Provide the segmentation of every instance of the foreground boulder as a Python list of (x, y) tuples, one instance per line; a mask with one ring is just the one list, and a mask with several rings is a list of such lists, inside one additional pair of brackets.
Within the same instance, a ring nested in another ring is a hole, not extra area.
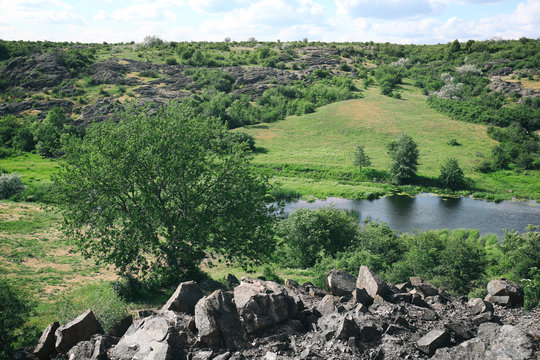
[(210, 295), (199, 300), (195, 308), (195, 325), (198, 331), (198, 336), (200, 341), (210, 347), (225, 347), (231, 349), (236, 349), (242, 345), (242, 330), (238, 313), (230, 293), (221, 290), (217, 290)]
[(56, 339), (55, 347), (57, 352), (61, 354), (66, 354), (75, 345), (79, 342), (88, 340), (95, 334), (103, 334), (103, 329), (95, 317), (94, 313), (90, 310), (87, 311), (68, 323), (58, 328), (55, 333)]
[(451, 348), (439, 349), (431, 359), (446, 360), (493, 359), (525, 360), (526, 359), (538, 359), (539, 341), (529, 334), (514, 326), (508, 325), (500, 325), (488, 322), (480, 325), (478, 331), (477, 337), (462, 343), (457, 346)]
[(391, 292), (388, 286), (378, 275), (373, 272), (366, 266), (362, 265), (360, 268), (358, 276), (356, 283), (356, 287), (360, 289), (365, 289), (368, 294), (373, 298), (374, 298), (378, 295), (384, 298), (387, 295)]
[(180, 284), (164, 306), (163, 305), (162, 310), (168, 310), (182, 312), (187, 313), (193, 315), (194, 313), (195, 306), (199, 300), (203, 297), (203, 293), (195, 281), (188, 281)]
[(49, 324), (47, 328), (43, 332), (33, 353), (37, 358), (42, 359), (48, 359), (55, 351), (55, 343), (56, 339), (55, 336), (55, 332), (60, 326), (58, 322), (54, 322)]
[(524, 295), (523, 288), (519, 285), (515, 283), (509, 281), (505, 279), (498, 280), (493, 280), (489, 282), (487, 288), (488, 294), (484, 299), (494, 304), (506, 307), (511, 307), (522, 306), (524, 301)]
[(164, 359), (181, 358), (179, 355), (184, 347), (187, 337), (188, 326), (191, 317), (169, 311), (160, 311), (154, 315), (135, 321), (118, 343), (118, 344), (107, 352), (108, 356), (112, 360), (151, 359)]
[(429, 356), (433, 355), (437, 349), (450, 346), (450, 333), (445, 329), (436, 329), (431, 331), (425, 335), (417, 341), (417, 346), (419, 350), (420, 350)]
[(250, 333), (260, 330), (285, 321), (296, 314), (297, 309), (294, 299), (288, 295), (287, 290), (279, 284), (271, 281), (265, 281), (258, 279), (243, 278), (241, 284), (234, 289), (234, 300), (243, 324), (246, 330)]
[(344, 271), (333, 269), (327, 274), (326, 282), (328, 289), (332, 295), (339, 296), (351, 296), (351, 294), (356, 287), (355, 280), (354, 276)]
[(69, 359), (92, 360), (97, 360), (108, 359), (106, 354), (109, 349), (118, 342), (118, 338), (106, 335), (94, 335), (90, 340), (86, 341), (82, 341), (77, 344), (70, 349), (67, 354)]

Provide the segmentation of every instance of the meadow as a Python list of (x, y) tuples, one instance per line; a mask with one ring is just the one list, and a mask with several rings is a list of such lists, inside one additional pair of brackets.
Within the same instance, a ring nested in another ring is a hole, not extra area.
[[(364, 92), (365, 98), (334, 103), (317, 109), (315, 113), (299, 116), (291, 116), (284, 120), (269, 124), (259, 124), (239, 129), (255, 137), (257, 149), (254, 161), (258, 166), (268, 169), (282, 187), (298, 192), (303, 196), (313, 195), (320, 198), (331, 196), (361, 198), (373, 193), (389, 191), (392, 187), (384, 184), (390, 162), (386, 145), (403, 133), (410, 135), (418, 145), (420, 154), (417, 183), (412, 186), (404, 186), (402, 190), (413, 191), (442, 191), (434, 188), (442, 163), (449, 157), (456, 158), (464, 172), (469, 188), (460, 194), (487, 198), (507, 199), (518, 197), (538, 199), (540, 195), (538, 170), (519, 171), (507, 170), (484, 174), (474, 170), (482, 161), (490, 156), (491, 148), (498, 143), (487, 136), (485, 125), (467, 123), (453, 120), (427, 106), (424, 95), (417, 89), (406, 83), (401, 88), (402, 100), (381, 95), (377, 87), (371, 87)], [(357, 145), (364, 145), (366, 152), (372, 159), (371, 167), (361, 171), (353, 166), (353, 152)], [(453, 139), (460, 145), (450, 145)]]

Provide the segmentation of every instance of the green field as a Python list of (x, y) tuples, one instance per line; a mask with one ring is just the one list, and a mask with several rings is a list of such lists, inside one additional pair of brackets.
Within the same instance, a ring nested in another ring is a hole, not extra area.
[[(378, 88), (372, 87), (365, 91), (365, 98), (331, 104), (318, 109), (315, 113), (301, 116), (290, 116), (285, 120), (270, 124), (255, 125), (240, 129), (255, 137), (258, 150), (253, 162), (263, 167), (271, 168), (276, 180), (284, 187), (297, 191), (303, 195), (355, 197), (389, 187), (371, 181), (375, 178), (383, 177), (390, 163), (386, 145), (404, 132), (410, 135), (417, 142), (420, 154), (419, 183), (426, 190), (439, 174), (441, 164), (449, 157), (455, 157), (459, 162), (471, 187), (469, 193), (480, 192), (488, 193), (499, 198), (510, 198), (514, 196), (538, 199), (540, 195), (538, 170), (518, 173), (511, 171), (501, 171), (485, 175), (473, 169), (482, 161), (489, 157), (491, 148), (498, 143), (486, 135), (486, 126), (452, 120), (427, 106), (425, 96), (417, 89), (405, 83), (402, 89), (402, 100), (380, 95)], [(372, 159), (371, 171), (359, 172), (353, 165), (353, 151), (358, 144), (363, 144), (367, 153)], [(456, 139), (460, 146), (449, 145), (450, 139)]]

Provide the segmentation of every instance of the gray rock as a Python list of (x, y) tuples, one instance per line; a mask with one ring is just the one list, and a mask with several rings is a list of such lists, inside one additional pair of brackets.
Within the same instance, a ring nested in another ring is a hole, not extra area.
[(120, 338), (122, 337), (133, 323), (133, 317), (134, 316), (130, 315), (125, 316), (125, 317), (113, 324), (108, 333), (108, 335)]
[(352, 291), (356, 288), (355, 280), (354, 276), (344, 271), (334, 269), (329, 272), (327, 276), (326, 281), (327, 286), (330, 293), (336, 296), (351, 296)]
[(378, 294), (382, 297), (386, 296), (390, 291), (390, 290), (386, 283), (376, 274), (370, 270), (367, 266), (361, 265), (356, 283), (356, 287), (360, 289), (365, 289), (370, 296), (374, 299)]
[(477, 337), (462, 343), (455, 347), (437, 350), (433, 359), (444, 360), (462, 360), (475, 359), (482, 360), (495, 359), (522, 360), (539, 358), (538, 354), (539, 345), (538, 340), (531, 335), (526, 333), (515, 326), (507, 325), (500, 326), (492, 323), (483, 323), (479, 328)]
[(358, 304), (362, 304), (366, 306), (370, 306), (373, 303), (374, 299), (367, 293), (366, 289), (362, 288), (363, 289), (355, 288), (352, 293), (353, 297), (353, 301)]
[(226, 279), (227, 287), (228, 285), (229, 289), (233, 289), (236, 286), (240, 284), (240, 283), (237, 277), (232, 274), (228, 274)]
[(439, 295), (439, 290), (429, 282), (424, 282), (415, 286), (414, 286), (418, 291), (423, 298), (424, 298), (432, 296)]
[(422, 337), (417, 341), (417, 348), (429, 356), (434, 355), (437, 349), (450, 346), (450, 334), (447, 330), (443, 329), (436, 329), (431, 331)]
[(485, 299), (485, 300), (498, 305), (508, 307), (512, 307), (519, 306), (523, 305), (524, 299), (524, 295), (523, 288), (519, 285), (515, 283), (509, 281), (505, 279), (501, 279), (499, 280), (493, 280), (489, 282), (487, 286), (488, 294)]
[(454, 322), (450, 322), (445, 324), (444, 327), (450, 331), (454, 336), (455, 340), (459, 342), (471, 339), (473, 336), (472, 332), (463, 324)]
[(423, 280), (421, 278), (417, 277), (410, 277), (409, 280), (410, 280), (410, 284), (414, 287), (421, 285), (423, 282)]
[(34, 349), (33, 353), (37, 358), (42, 359), (49, 359), (50, 355), (52, 355), (55, 351), (55, 343), (56, 339), (55, 336), (55, 332), (60, 326), (58, 322), (54, 322), (49, 324), (42, 334), (35, 349)]
[(323, 315), (329, 315), (337, 312), (337, 308), (339, 303), (339, 299), (335, 296), (331, 295), (326, 295), (319, 303), (316, 308), (319, 313)]
[(288, 295), (287, 290), (279, 284), (271, 281), (264, 281), (256, 279), (243, 278), (241, 284), (234, 289), (234, 298), (237, 309), (246, 330), (250, 333), (266, 328), (284, 321), (296, 315), (297, 310), (295, 301), (292, 297)]
[(229, 360), (231, 356), (231, 353), (229, 352), (225, 352), (225, 353), (218, 355), (211, 360)]
[(486, 312), (490, 312), (493, 313), (494, 311), (493, 305), (489, 302), (483, 300), (479, 298), (474, 298), (469, 301), (469, 306), (471, 306), (471, 313), (474, 315), (481, 314)]
[(338, 339), (350, 339), (348, 338), (353, 337), (357, 336), (358, 332), (358, 328), (356, 324), (350, 316), (345, 316), (341, 321), (336, 331), (335, 336)]
[(93, 311), (88, 310), (68, 323), (58, 328), (55, 333), (56, 339), (55, 347), (57, 352), (61, 354), (65, 354), (75, 345), (79, 342), (88, 340), (95, 334), (103, 334), (103, 329), (95, 317)]
[(203, 297), (203, 293), (195, 281), (188, 281), (180, 284), (164, 306), (163, 305), (162, 310), (169, 310), (173, 311), (184, 312), (193, 315), (194, 313), (195, 306), (199, 300)]
[(103, 360), (108, 359), (107, 352), (111, 347), (117, 343), (119, 339), (117, 338), (106, 335), (94, 335), (90, 340), (86, 341), (82, 341), (77, 344), (70, 349), (67, 354), (69, 359), (84, 360)]
[(224, 346), (233, 350), (241, 346), (242, 344), (243, 333), (238, 313), (233, 301), (231, 294), (221, 290), (217, 290), (210, 295), (199, 300), (195, 308), (195, 325), (198, 331), (199, 340), (203, 343), (211, 347), (215, 347)]
[(209, 351), (199, 351), (194, 354), (192, 358), (192, 360), (210, 360), (214, 354), (212, 350), (207, 350)]
[(140, 320), (135, 321), (125, 334), (120, 340), (117, 345), (110, 349), (107, 354), (111, 360), (153, 359), (157, 360), (178, 358), (185, 345), (187, 336), (186, 334), (190, 317), (170, 311), (161, 311), (150, 316)]

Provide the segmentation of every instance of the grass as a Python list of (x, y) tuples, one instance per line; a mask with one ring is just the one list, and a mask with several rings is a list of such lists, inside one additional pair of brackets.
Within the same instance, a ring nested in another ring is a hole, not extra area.
[[(290, 189), (305, 195), (314, 195), (318, 197), (337, 196), (357, 197), (363, 193), (374, 192), (369, 188), (375, 188), (380, 191), (390, 186), (368, 182), (384, 180), (390, 162), (386, 145), (404, 132), (410, 135), (418, 145), (420, 156), (420, 164), (418, 171), (420, 182), (426, 189), (433, 185), (440, 172), (440, 165), (449, 157), (456, 157), (477, 194), (492, 193), (503, 198), (519, 197), (539, 199), (540, 195), (538, 170), (519, 173), (512, 171), (501, 171), (486, 175), (473, 170), (481, 161), (489, 156), (491, 148), (498, 143), (487, 136), (486, 126), (455, 121), (428, 107), (420, 91), (406, 83), (401, 89), (402, 99), (400, 100), (381, 95), (377, 87), (372, 87), (364, 92), (365, 98), (331, 104), (318, 109), (315, 113), (301, 116), (293, 116), (275, 123), (249, 126), (240, 129), (255, 137), (258, 150), (253, 161), (259, 166), (271, 169), (276, 179)], [(377, 176), (368, 177), (365, 170), (363, 176), (353, 165), (353, 151), (358, 144), (364, 144), (367, 153), (372, 159), (371, 167)], [(448, 143), (455, 138), (461, 145), (453, 146)], [(294, 174), (289, 171), (284, 173), (283, 169), (296, 169)], [(340, 174), (352, 174), (345, 180)], [(309, 169), (317, 169), (316, 175)]]

